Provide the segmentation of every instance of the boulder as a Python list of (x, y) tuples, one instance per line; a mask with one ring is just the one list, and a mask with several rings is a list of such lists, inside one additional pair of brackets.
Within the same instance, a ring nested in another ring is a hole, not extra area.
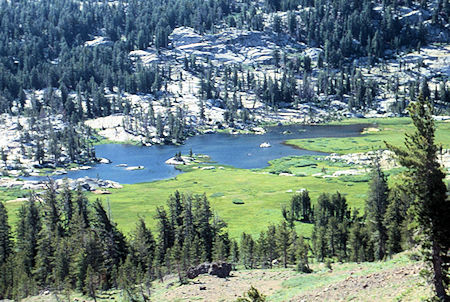
[(199, 265), (196, 267), (192, 267), (187, 270), (187, 277), (190, 279), (196, 278), (197, 276), (201, 274), (205, 274), (214, 275), (220, 278), (223, 278), (228, 277), (232, 269), (232, 265), (230, 263), (222, 262), (215, 262), (211, 263), (203, 263)]
[(97, 189), (98, 190), (94, 190), (93, 193), (99, 195), (111, 194), (111, 192), (107, 190), (103, 190)]
[(195, 32), (193, 28), (187, 27), (178, 27), (180, 28), (175, 28), (171, 34), (170, 34), (169, 38), (172, 42), (173, 47), (178, 47), (193, 44), (200, 43), (203, 39), (203, 37)]
[(110, 164), (111, 162), (109, 159), (105, 158), (99, 158), (98, 162), (102, 164)]
[(108, 40), (108, 39), (104, 37), (98, 36), (93, 39), (94, 40), (86, 41), (84, 45), (89, 47), (106, 46), (112, 46), (113, 44), (113, 42)]
[(125, 170), (130, 171), (143, 170), (144, 168), (144, 166), (132, 166), (130, 167), (126, 167)]
[(179, 158), (173, 157), (165, 161), (166, 164), (171, 165), (182, 165), (186, 164), (182, 158)]
[(202, 167), (201, 170), (213, 170), (216, 168), (213, 166), (205, 166), (207, 167)]

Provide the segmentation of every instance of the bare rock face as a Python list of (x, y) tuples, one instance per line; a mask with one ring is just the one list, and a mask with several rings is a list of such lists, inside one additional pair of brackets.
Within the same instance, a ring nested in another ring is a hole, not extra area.
[(228, 277), (232, 269), (232, 265), (230, 263), (222, 262), (215, 262), (211, 263), (203, 263), (199, 265), (196, 267), (192, 267), (188, 269), (187, 274), (188, 279), (192, 279), (196, 277), (201, 274), (205, 274), (214, 275), (220, 278), (223, 278)]

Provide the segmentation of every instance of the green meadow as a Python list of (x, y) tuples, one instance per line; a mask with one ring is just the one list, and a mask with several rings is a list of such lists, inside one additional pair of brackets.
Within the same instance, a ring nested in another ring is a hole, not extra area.
[[(281, 221), (281, 207), (288, 202), (293, 194), (298, 190), (307, 189), (314, 201), (321, 192), (334, 192), (339, 191), (345, 194), (351, 207), (360, 207), (366, 195), (367, 187), (367, 182), (350, 182), (334, 178), (325, 179), (320, 177), (308, 176), (283, 176), (272, 174), (265, 170), (249, 170), (224, 167), (223, 169), (205, 170), (198, 169), (179, 175), (173, 179), (130, 185), (125, 185), (123, 189), (111, 190), (112, 194), (104, 196), (89, 194), (91, 200), (98, 198), (102, 200), (110, 207), (113, 218), (121, 229), (126, 233), (132, 229), (138, 216), (144, 217), (151, 226), (155, 226), (154, 216), (157, 206), (164, 205), (168, 197), (176, 190), (190, 194), (206, 194), (215, 213), (227, 222), (230, 234), (233, 238), (238, 238), (243, 231), (256, 235), (266, 228), (271, 222), (275, 224)], [(311, 233), (312, 226), (308, 224), (298, 224), (298, 230), (307, 236)]]
[[(338, 191), (345, 195), (351, 208), (362, 209), (368, 188), (368, 172), (362, 175), (333, 178), (322, 178), (319, 173), (330, 175), (335, 171), (355, 168), (342, 163), (331, 163), (318, 156), (292, 156), (273, 160), (267, 168), (250, 170), (217, 165), (207, 162), (208, 166), (215, 165), (215, 170), (202, 170), (203, 164), (184, 167), (185, 172), (171, 179), (130, 185), (124, 185), (123, 189), (110, 190), (110, 195), (96, 195), (89, 192), (88, 197), (92, 201), (98, 198), (109, 208), (113, 219), (121, 230), (128, 234), (134, 227), (138, 217), (143, 217), (154, 230), (157, 222), (153, 219), (157, 206), (165, 205), (167, 198), (177, 190), (189, 194), (206, 194), (214, 212), (227, 222), (231, 237), (238, 238), (243, 231), (256, 236), (269, 225), (278, 223), (282, 220), (281, 207), (288, 202), (295, 192), (306, 188), (310, 193), (313, 203), (322, 192), (333, 193)], [(408, 118), (395, 118), (391, 119), (355, 119), (338, 122), (342, 124), (357, 123), (373, 123), (380, 131), (373, 130), (359, 137), (343, 138), (326, 138), (291, 140), (289, 143), (302, 148), (333, 153), (363, 152), (384, 147), (383, 140), (395, 144), (402, 144), (405, 132), (412, 131), (412, 125)], [(437, 140), (446, 148), (450, 148), (450, 123), (438, 122)], [(21, 190), (0, 190), (0, 200), (8, 200), (23, 196)], [(21, 202), (5, 202), (10, 215), (11, 225), (15, 224), (17, 210), (20, 206)], [(308, 237), (313, 225), (300, 223), (296, 227), (298, 232)], [(390, 171), (395, 174), (399, 171)]]
[[(369, 124), (373, 125), (359, 137), (331, 138), (295, 139), (286, 141), (286, 143), (303, 149), (318, 151), (329, 153), (335, 153), (344, 154), (362, 152), (366, 152), (379, 149), (385, 149), (385, 141), (393, 145), (403, 145), (405, 133), (412, 133), (414, 126), (409, 118), (376, 118), (372, 119), (350, 119), (330, 124)], [(450, 148), (450, 122), (437, 122), (436, 141), (442, 144), (443, 148)]]

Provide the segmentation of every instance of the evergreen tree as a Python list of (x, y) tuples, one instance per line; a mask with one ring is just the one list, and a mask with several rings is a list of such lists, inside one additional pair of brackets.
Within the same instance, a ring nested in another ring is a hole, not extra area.
[(155, 217), (158, 221), (158, 232), (157, 255), (157, 259), (159, 264), (163, 264), (165, 260), (167, 250), (173, 246), (174, 242), (174, 236), (173, 227), (170, 223), (166, 210), (162, 207), (158, 207), (156, 217)]
[(145, 221), (141, 218), (139, 218), (136, 228), (132, 236), (130, 247), (133, 258), (134, 265), (141, 269), (144, 274), (151, 276), (152, 274), (153, 264), (155, 256), (156, 247), (156, 243), (152, 233), (150, 229), (146, 227)]
[(297, 271), (303, 272), (304, 273), (308, 273), (312, 272), (312, 271), (309, 266), (309, 252), (310, 248), (308, 243), (304, 240), (303, 236), (301, 236), (296, 240), (298, 241), (297, 246), (297, 250), (296, 250), (298, 262), (297, 263)]
[(76, 209), (75, 213), (77, 217), (78, 228), (85, 229), (86, 229), (90, 226), (89, 213), (88, 205), (88, 201), (85, 195), (83, 194), (82, 189), (80, 185), (78, 185), (74, 197), (76, 205)]
[(244, 232), (245, 233), (242, 233), (240, 245), (239, 256), (243, 265), (248, 269), (253, 269), (255, 264), (255, 243), (251, 235), (249, 235)]
[(83, 244), (82, 248), (76, 256), (74, 261), (75, 267), (76, 287), (83, 292), (90, 295), (94, 294), (97, 288), (100, 284), (100, 277), (106, 277), (104, 266), (104, 256), (99, 238), (95, 233), (89, 232), (83, 239)]
[(291, 231), (285, 221), (284, 221), (277, 227), (276, 238), (277, 246), (280, 254), (282, 258), (283, 264), (284, 267), (287, 268), (288, 258), (288, 252), (290, 247), (292, 243), (291, 236)]
[(13, 244), (10, 227), (8, 223), (8, 217), (6, 209), (1, 201), (0, 204), (0, 299), (5, 299), (11, 296), (11, 291), (13, 287), (13, 280), (16, 268), (13, 267), (13, 249), (12, 251)]
[(2, 147), (0, 150), (0, 155), (1, 159), (3, 162), (5, 169), (7, 166), (7, 161), (8, 155), (4, 148)]
[(62, 206), (63, 214), (61, 218), (62, 224), (64, 229), (67, 230), (70, 228), (74, 214), (74, 207), (72, 195), (72, 192), (69, 187), (67, 182), (64, 182), (60, 196), (60, 202)]
[(365, 217), (359, 216), (358, 210), (355, 210), (352, 216), (352, 224), (349, 231), (349, 260), (356, 262), (368, 261), (372, 260), (373, 252), (372, 246), (366, 224), (365, 223)]
[(415, 127), (415, 131), (405, 137), (405, 149), (387, 144), (389, 148), (394, 151), (401, 165), (407, 168), (408, 186), (409, 191), (415, 196), (412, 206), (411, 212), (421, 231), (423, 247), (431, 253), (429, 260), (433, 267), (433, 280), (436, 296), (443, 301), (448, 299), (447, 291), (449, 273), (448, 269), (450, 261), (448, 254), (450, 247), (450, 225), (447, 220), (450, 215), (450, 203), (446, 195), (447, 189), (444, 181), (445, 175), (438, 161), (439, 146), (435, 143), (435, 123), (433, 117), (433, 108), (429, 103), (424, 101), (423, 96), (419, 96), (419, 101), (410, 105), (409, 113)]
[(52, 277), (55, 283), (56, 288), (61, 289), (72, 290), (71, 269), (71, 264), (73, 260), (73, 251), (72, 246), (70, 239), (64, 238), (58, 242), (55, 248), (53, 268)]
[(47, 284), (53, 284), (55, 280), (54, 280), (52, 275), (54, 267), (55, 255), (55, 244), (57, 243), (56, 234), (51, 231), (50, 225), (44, 224), (39, 234), (39, 238), (37, 242), (36, 264), (33, 273), (34, 276), (39, 285), (43, 286)]
[(236, 302), (265, 302), (266, 300), (266, 296), (260, 293), (257, 289), (252, 286), (250, 288), (244, 296), (248, 296), (248, 299), (247, 297), (241, 298), (241, 297), (236, 300)]
[(118, 284), (119, 288), (123, 291), (123, 296), (126, 301), (138, 301), (138, 296), (136, 284), (138, 283), (139, 279), (139, 274), (136, 268), (137, 268), (133, 263), (129, 254), (124, 263), (120, 267), (118, 274)]
[(113, 272), (118, 269), (120, 263), (124, 261), (128, 253), (128, 247), (124, 235), (117, 229), (116, 224), (112, 222), (110, 218), (107, 214), (103, 206), (98, 199), (93, 205), (93, 226), (94, 232), (99, 236), (102, 248), (102, 252), (104, 259), (104, 264), (106, 271), (106, 286), (110, 286), (110, 282), (115, 282), (113, 279)]
[(13, 244), (11, 235), (11, 231), (10, 227), (8, 223), (8, 216), (7, 211), (3, 203), (1, 201), (0, 204), (0, 267), (5, 264), (9, 257), (12, 252), (12, 248)]
[(97, 302), (96, 296), (97, 298), (97, 291), (100, 285), (100, 278), (101, 278), (98, 272), (96, 271), (89, 265), (87, 268), (85, 283), (84, 291), (88, 296), (93, 298), (95, 302), (96, 300)]
[(405, 229), (406, 228), (407, 220), (405, 219), (407, 216), (407, 211), (410, 206), (410, 198), (401, 186), (395, 186), (390, 189), (388, 199), (388, 205), (384, 219), (384, 223), (387, 231), (386, 252), (390, 255), (401, 252), (403, 249), (402, 245), (407, 241)]
[(17, 240), (16, 247), (21, 257), (17, 258), (21, 260), (20, 266), (23, 266), (24, 272), (29, 276), (31, 276), (31, 272), (35, 265), (35, 258), (37, 254), (39, 236), (42, 226), (40, 211), (32, 195), (25, 204), (21, 207), (18, 214), (19, 220), (16, 228), (17, 236)]
[(267, 267), (268, 263), (267, 264), (268, 254), (267, 248), (268, 250), (267, 240), (266, 236), (264, 232), (261, 232), (258, 238), (255, 243), (256, 257), (255, 257), (259, 263), (260, 263), (262, 268), (263, 268)]
[(232, 240), (230, 244), (230, 259), (233, 265), (234, 265), (239, 262), (239, 248), (238, 244), (236, 240)]
[(62, 237), (64, 232), (61, 219), (61, 211), (58, 200), (55, 185), (53, 181), (51, 181), (47, 184), (47, 188), (44, 195), (43, 202), (43, 224), (48, 225), (48, 231), (52, 234), (50, 235), (58, 238)]
[(203, 250), (202, 257), (202, 261), (212, 261), (212, 254), (214, 238), (214, 232), (213, 228), (211, 224), (212, 217), (212, 213), (209, 202), (206, 197), (206, 195), (198, 196), (194, 204), (194, 222), (199, 238), (201, 241)]
[(379, 158), (377, 156), (374, 160), (371, 176), (371, 181), (369, 185), (370, 188), (368, 194), (368, 198), (366, 202), (366, 209), (369, 229), (370, 229), (375, 247), (375, 257), (378, 261), (384, 258), (386, 250), (387, 231), (384, 222), (387, 206), (388, 208), (388, 194), (389, 194), (386, 177), (381, 169)]
[(277, 246), (276, 227), (273, 225), (269, 225), (266, 233), (267, 235), (266, 244), (267, 242), (267, 255), (270, 268), (272, 268), (272, 263), (278, 256)]
[(312, 214), (311, 202), (308, 191), (306, 189), (299, 194), (293, 195), (290, 202), (289, 209), (284, 206), (282, 209), (282, 214), (285, 219), (289, 224), (290, 227), (293, 227), (295, 221), (310, 222)]

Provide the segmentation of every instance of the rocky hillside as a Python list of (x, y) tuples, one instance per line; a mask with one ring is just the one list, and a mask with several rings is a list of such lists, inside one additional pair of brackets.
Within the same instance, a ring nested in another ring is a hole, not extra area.
[[(359, 301), (419, 301), (431, 297), (431, 286), (420, 276), (420, 272), (424, 267), (423, 263), (409, 260), (407, 254), (401, 254), (385, 262), (333, 264), (331, 270), (322, 265), (313, 265), (314, 271), (310, 274), (297, 273), (292, 269), (283, 269), (277, 268), (271, 269), (243, 270), (233, 271), (230, 278), (223, 279), (212, 276), (202, 275), (184, 285), (179, 285), (175, 276), (166, 278), (163, 282), (155, 281), (152, 285), (151, 293), (152, 301), (190, 301), (194, 299), (200, 301), (233, 301), (242, 296), (253, 286), (266, 296), (268, 301), (346, 301), (350, 300)], [(62, 293), (56, 294), (46, 290), (38, 296), (28, 298), (22, 301), (33, 302), (43, 302), (58, 301), (67, 297)], [(96, 301), (122, 301), (119, 291), (113, 291), (100, 294)], [(71, 301), (92, 301), (73, 293), (69, 296)]]
[(133, 140), (145, 144), (180, 143), (190, 134), (228, 129), (232, 131), (251, 131), (252, 127), (263, 122), (293, 122), (310, 123), (349, 116), (402, 115), (409, 101), (416, 99), (420, 92), (431, 99), (441, 113), (447, 113), (450, 95), (448, 82), (450, 55), (449, 1), (348, 1), (344, 4), (338, 1), (278, 0), (256, 1), (193, 1), (181, 0), (140, 2), (131, 0), (125, 1), (83, 2), (72, 0), (67, 3), (59, 0), (37, 1), (2, 2), (3, 25), (0, 31), (0, 110), (11, 115), (61, 114), (63, 123), (85, 122), (109, 139), (123, 142)]

